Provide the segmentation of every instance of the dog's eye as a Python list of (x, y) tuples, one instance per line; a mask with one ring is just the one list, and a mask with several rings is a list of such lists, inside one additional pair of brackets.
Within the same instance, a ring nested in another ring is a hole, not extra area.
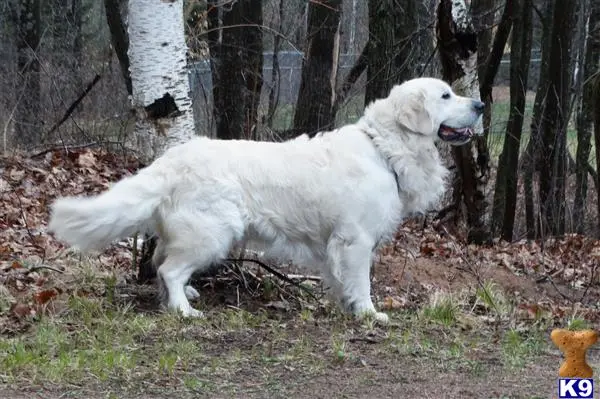
[(450, 93), (445, 93), (442, 95), (442, 99), (450, 99)]

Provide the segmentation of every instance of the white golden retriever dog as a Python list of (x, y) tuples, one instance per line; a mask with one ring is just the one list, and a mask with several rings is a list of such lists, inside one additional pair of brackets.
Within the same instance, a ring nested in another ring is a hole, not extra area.
[(391, 238), (404, 217), (428, 210), (444, 193), (447, 170), (442, 164), (434, 142), (438, 139), (457, 145), (467, 143), (474, 133), (471, 129), (483, 112), (484, 104), (478, 100), (457, 96), (445, 82), (431, 78), (418, 78), (393, 87), (387, 98), (377, 100), (367, 106), (361, 120), (333, 131), (320, 133), (313, 138), (302, 136), (286, 142), (223, 141), (200, 137), (169, 149), (149, 166), (115, 184), (110, 190), (96, 197), (59, 199), (52, 205), (49, 229), (60, 239), (82, 251), (100, 250), (115, 240), (129, 236), (138, 231), (153, 231), (160, 237), (154, 259), (161, 288), (166, 290), (166, 306), (187, 316), (202, 316), (201, 312), (193, 308), (187, 300), (199, 295), (192, 287), (186, 286), (193, 272), (202, 270), (226, 257), (233, 247), (240, 244), (263, 251), (270, 257), (287, 260), (320, 272), (326, 285), (343, 308), (359, 317), (369, 314), (380, 322), (387, 322), (388, 315), (376, 311), (371, 298), (370, 273), (374, 252), (380, 244)]

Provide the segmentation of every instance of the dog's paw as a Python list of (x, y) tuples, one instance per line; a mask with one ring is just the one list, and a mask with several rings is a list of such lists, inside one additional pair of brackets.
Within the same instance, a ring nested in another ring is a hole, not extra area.
[(389, 316), (386, 314), (382, 312), (375, 312), (373, 315), (374, 319), (378, 322), (384, 324), (388, 324), (389, 322)]
[(184, 288), (184, 292), (187, 299), (190, 300), (194, 300), (200, 297), (200, 295), (198, 291), (193, 287), (190, 285), (186, 285)]
[(184, 318), (203, 318), (205, 317), (203, 312), (198, 310), (194, 308), (190, 308), (190, 309), (184, 312), (183, 311), (181, 312)]
[(383, 324), (388, 324), (389, 322), (389, 316), (382, 312), (378, 312), (373, 310), (371, 311), (365, 311), (358, 313), (358, 317), (363, 320), (368, 319)]

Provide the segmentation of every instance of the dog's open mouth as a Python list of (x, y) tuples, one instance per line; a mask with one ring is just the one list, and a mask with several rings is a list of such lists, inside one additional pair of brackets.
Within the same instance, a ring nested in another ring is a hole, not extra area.
[(459, 129), (450, 127), (442, 124), (438, 132), (438, 136), (443, 140), (449, 142), (464, 142), (470, 140), (473, 136), (473, 132), (472, 128), (468, 127)]

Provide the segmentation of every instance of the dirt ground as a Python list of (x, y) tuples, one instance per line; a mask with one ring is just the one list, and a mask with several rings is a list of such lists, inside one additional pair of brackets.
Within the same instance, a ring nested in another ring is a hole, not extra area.
[[(420, 255), (413, 259), (399, 255), (390, 248), (380, 256), (373, 270), (374, 295), (380, 306), (386, 307), (386, 299), (395, 298), (397, 306), (387, 306), (393, 322), (388, 326), (366, 325), (338, 314), (329, 307), (307, 307), (313, 310), (309, 317), (303, 317), (305, 306), (284, 301), (288, 308), (269, 306), (263, 292), (257, 296), (236, 293), (233, 286), (198, 282), (207, 298), (200, 306), (207, 311), (207, 322), (179, 322), (177, 328), (154, 331), (138, 339), (138, 344), (151, 345), (164, 340), (187, 340), (202, 350), (202, 356), (168, 374), (142, 366), (139, 375), (120, 376), (116, 373), (103, 380), (86, 377), (79, 383), (73, 380), (55, 382), (34, 377), (26, 367), (20, 369), (20, 374), (9, 376), (0, 374), (0, 398), (193, 398), (200, 397), (223, 398), (409, 398), (549, 398), (555, 396), (556, 377), (562, 354), (549, 342), (550, 323), (541, 332), (541, 347), (534, 351), (524, 349), (515, 362), (509, 362), (503, 335), (520, 316), (514, 314), (495, 325), (467, 319), (446, 326), (423, 319), (418, 311), (427, 304), (432, 292), (439, 290), (456, 293), (473, 290), (482, 281), (494, 280), (506, 297), (531, 303), (556, 303), (565, 301), (565, 295), (576, 294), (567, 284), (553, 284), (528, 276), (518, 276), (504, 266), (490, 266), (473, 273), (457, 263)], [(156, 318), (153, 288), (132, 285), (122, 289), (123, 303), (133, 300), (135, 305), (127, 317), (134, 313), (144, 313)], [(226, 308), (239, 308), (261, 319), (223, 327), (223, 320), (210, 321)], [(587, 360), (596, 367), (600, 364), (600, 354), (594, 349)], [(185, 381), (192, 374), (205, 383), (193, 387)], [(303, 341), (301, 350), (288, 358), (285, 351)], [(210, 360), (223, 363), (208, 372), (205, 367)], [(27, 336), (36, 327), (34, 322), (23, 336)], [(342, 349), (331, 340), (343, 341)], [(462, 348), (458, 353), (452, 353), (457, 344)], [(593, 290), (588, 291), (588, 297), (598, 294)]]
[[(340, 367), (319, 375), (306, 375), (294, 372), (279, 375), (280, 381), (268, 387), (261, 386), (260, 382), (248, 383), (241, 387), (240, 392), (220, 394), (217, 392), (205, 393), (175, 389), (159, 389), (151, 391), (121, 393), (117, 387), (110, 390), (101, 389), (72, 387), (67, 388), (55, 387), (39, 390), (22, 390), (0, 389), (0, 396), (9, 399), (87, 398), (91, 399), (111, 397), (139, 399), (183, 398), (209, 397), (214, 398), (400, 398), (514, 398), (550, 398), (557, 394), (554, 389), (556, 382), (554, 373), (548, 365), (554, 363), (550, 357), (540, 358), (540, 363), (547, 360), (549, 364), (532, 365), (527, 373), (520, 372), (508, 375), (498, 367), (491, 366), (486, 372), (476, 377), (471, 377), (460, 371), (443, 371), (430, 364), (412, 364), (414, 360), (408, 359), (372, 358), (365, 356), (366, 365)], [(248, 376), (255, 374), (250, 369), (243, 373)]]

